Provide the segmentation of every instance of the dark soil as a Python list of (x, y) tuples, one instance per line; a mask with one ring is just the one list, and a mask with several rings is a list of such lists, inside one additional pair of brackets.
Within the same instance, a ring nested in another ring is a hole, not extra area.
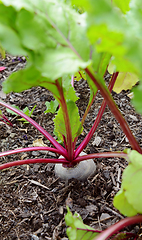
[[(66, 204), (69, 205), (72, 212), (77, 211), (81, 216), (85, 224), (87, 224), (97, 229), (102, 230), (124, 218), (113, 206), (113, 198), (121, 186), (121, 178), (123, 171), (128, 164), (123, 159), (95, 159), (97, 166), (96, 176), (88, 178), (84, 183), (74, 179), (66, 183), (57, 178), (54, 173), (54, 164), (40, 164), (19, 166), (4, 170), (0, 172), (0, 240), (24, 240), (67, 239), (66, 232), (66, 227), (64, 219), (66, 212)], [(51, 94), (45, 88), (37, 87), (18, 93), (11, 93), (6, 95), (0, 90), (0, 98), (5, 102), (19, 106), (23, 110), (27, 105), (30, 110), (36, 105), (33, 115), (33, 119), (46, 129), (48, 132), (54, 136), (53, 131), (54, 126), (53, 123), (54, 114), (49, 113), (45, 114), (46, 107), (45, 102), (53, 99)], [(122, 150), (130, 147), (128, 141), (117, 122), (107, 107), (106, 108), (103, 117), (95, 134), (91, 141), (85, 149), (85, 153)], [(13, 128), (0, 121), (0, 134), (1, 138), (0, 151), (4, 151), (24, 147), (33, 146), (33, 141), (41, 138), (46, 145), (51, 146), (49, 142), (31, 125), (18, 121), (18, 117), (7, 113), (5, 109), (1, 107), (3, 112), (13, 124)], [(128, 122), (132, 131), (140, 145), (142, 146), (142, 141), (141, 137), (142, 129), (142, 117), (136, 113), (134, 109), (131, 105), (128, 92), (123, 92), (119, 94), (113, 93), (113, 96), (123, 115)], [(7, 66), (6, 70), (0, 73), (0, 82), (2, 83), (11, 72), (15, 71), (25, 66), (25, 58), (12, 57), (8, 55), (5, 60), (1, 60), (0, 66)], [(83, 132), (78, 140), (77, 145), (83, 140), (92, 125), (100, 107), (103, 98), (98, 94), (85, 122)], [(87, 84), (83, 79), (74, 84), (80, 98), (77, 102), (80, 109), (80, 116), (82, 117), (89, 98), (89, 89)], [(41, 151), (37, 152), (23, 153), (1, 158), (0, 162), (3, 163), (10, 161), (29, 158), (50, 157), (57, 157), (54, 153), (46, 153)], [(124, 229), (130, 232), (137, 232), (141, 235), (141, 227), (138, 225)], [(108, 73), (106, 80), (110, 77)]]

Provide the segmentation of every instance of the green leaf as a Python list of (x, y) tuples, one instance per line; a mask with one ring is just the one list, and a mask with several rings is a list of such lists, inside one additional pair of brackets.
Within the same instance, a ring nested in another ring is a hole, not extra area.
[[(35, 108), (36, 108), (36, 104), (32, 109), (33, 110), (29, 110), (28, 107), (25, 107), (23, 110), (23, 114), (24, 112), (27, 116), (31, 117)], [(20, 116), (18, 114), (7, 108), (6, 107), (6, 111), (12, 114), (13, 115)], [(21, 119), (18, 119), (18, 121), (23, 121), (25, 123), (30, 123), (23, 118), (19, 118)], [(15, 105), (14, 105), (11, 106), (19, 110), (21, 109), (17, 106)]]
[[(52, 38), (52, 42), (46, 33), (47, 29), (47, 25), (45, 19), (43, 18), (39, 18), (39, 16), (33, 12), (29, 12), (23, 9), (17, 14), (16, 25), (18, 29), (21, 41), (23, 45), (24, 46), (29, 49), (36, 51), (34, 52), (39, 52), (40, 50), (41, 49), (45, 47), (45, 43), (50, 41), (50, 47), (56, 47), (56, 42), (55, 44)], [(25, 20), (26, 18), (26, 22)]]
[(0, 4), (2, 2), (3, 3), (7, 6), (13, 6), (16, 10), (20, 10), (20, 9), (24, 8), (28, 10), (33, 10), (32, 6), (31, 8), (31, 2), (33, 1), (27, 0), (19, 0), (21, 1), (15, 0), (10, 1), (12, 0), (1, 0)]
[(138, 213), (142, 214), (142, 190), (141, 186), (142, 178), (142, 155), (136, 151), (134, 150), (133, 150), (128, 153), (128, 159), (129, 163), (128, 167), (124, 170), (122, 178), (122, 183), (121, 190), (116, 195), (114, 199), (114, 203), (115, 207), (119, 209), (123, 215), (132, 216), (137, 214)]
[(101, 58), (99, 62), (98, 71), (103, 77), (107, 69), (107, 67), (109, 63), (111, 56), (111, 54), (107, 53), (102, 53), (101, 56)]
[[(123, 90), (127, 90), (132, 88), (139, 80), (137, 76), (135, 74), (128, 72), (119, 72), (119, 73), (114, 85), (113, 90), (114, 91), (117, 93), (119, 93)], [(108, 67), (109, 74), (110, 72), (112, 75), (115, 69), (115, 67), (111, 62)]]
[(74, 74), (74, 80), (76, 81), (80, 81), (82, 79), (86, 80), (86, 75), (85, 71), (82, 70), (77, 72)]
[(114, 207), (116, 207), (123, 215), (128, 216), (133, 216), (137, 214), (137, 212), (133, 207), (128, 201), (125, 195), (125, 191), (121, 188), (117, 194), (115, 196), (113, 202)]
[(86, 9), (87, 12), (88, 36), (95, 49), (98, 52), (106, 52), (110, 54), (114, 57), (113, 62), (116, 66), (116, 70), (122, 72), (132, 72), (138, 75), (142, 76), (142, 67), (141, 69), (142, 61), (142, 54), (141, 56), (142, 48), (142, 28), (141, 24), (142, 20), (142, 8), (140, 0), (132, 0), (130, 3), (130, 9), (128, 12), (129, 6), (128, 8), (129, 2), (127, 1), (123, 1), (122, 5), (119, 0), (119, 4), (124, 11), (128, 11), (126, 13), (125, 15), (115, 7), (114, 8), (114, 4), (111, 4), (111, 1), (104, 0), (98, 1), (86, 0), (80, 1), (82, 0), (72, 0), (72, 3), (79, 5)]
[[(123, 45), (122, 46), (123, 38), (123, 34), (120, 32), (116, 32), (112, 30), (109, 30), (107, 25), (104, 24), (106, 23), (103, 23), (99, 25), (93, 25), (89, 28), (88, 32), (88, 36), (93, 44), (94, 42), (96, 46), (96, 50), (99, 52), (106, 52), (112, 55), (117, 56), (121, 56), (125, 53), (125, 49)], [(95, 35), (94, 33), (95, 31)]]
[(3, 59), (5, 58), (5, 51), (2, 47), (0, 43), (0, 53)]
[[(84, 224), (79, 214), (77, 213), (74, 214), (74, 217), (67, 206), (67, 213), (65, 217), (65, 221), (67, 226), (68, 226), (67, 230), (67, 234), (69, 238), (69, 240), (90, 240), (95, 238), (98, 234), (94, 229)], [(91, 230), (93, 231), (88, 231)]]
[[(19, 38), (17, 33), (11, 28), (0, 23), (0, 41), (4, 49), (8, 50), (7, 51), (13, 55), (26, 55), (27, 53), (27, 52), (22, 46)], [(10, 38), (10, 42), (9, 40)]]
[(9, 26), (13, 28), (14, 30), (15, 26), (15, 20), (17, 16), (17, 14), (14, 8), (10, 7), (8, 9), (6, 5), (5, 7), (0, 1), (0, 23), (2, 23), (2, 24), (7, 26), (7, 27)]
[[(40, 72), (42, 77), (48, 78), (51, 80), (55, 80), (65, 74), (72, 74), (77, 71), (88, 66), (91, 61), (89, 60), (90, 50), (89, 42), (86, 36), (86, 20), (84, 14), (80, 15), (68, 5), (58, 0), (43, 1), (33, 0), (25, 2), (21, 0), (19, 2), (15, 1), (1, 0), (1, 6), (5, 6), (1, 10), (2, 18), (2, 22), (6, 22), (7, 26), (3, 24), (0, 30), (0, 40), (5, 49), (12, 53), (19, 53), (25, 55), (29, 55), (28, 61)], [(8, 17), (8, 20), (7, 19), (8, 14), (15, 19), (11, 25)], [(23, 82), (22, 84), (28, 86), (28, 84)], [(13, 39), (9, 42), (7, 39)], [(8, 86), (9, 82), (6, 83)], [(15, 80), (16, 82), (16, 75)]]
[(44, 112), (45, 113), (50, 113), (48, 112), (55, 113), (57, 108), (59, 104), (57, 100), (56, 99), (53, 101), (49, 101), (51, 102), (46, 101), (45, 104), (47, 108)]
[[(67, 75), (68, 76), (64, 76), (61, 80), (61, 82), (63, 89), (64, 96), (67, 102), (70, 101), (74, 102), (75, 103), (78, 99), (78, 97), (77, 97), (74, 89), (72, 85), (71, 84), (71, 77)], [(66, 131), (65, 128), (66, 130), (65, 122), (64, 124), (64, 120), (62, 117), (61, 123), (64, 130), (63, 131), (63, 132), (61, 130), (60, 132), (60, 127), (59, 129), (58, 125), (56, 129), (56, 125), (55, 123), (54, 133), (57, 137), (58, 138), (58, 142), (61, 143), (63, 142), (63, 138), (62, 135), (67, 136), (63, 134), (64, 131)], [(75, 134), (76, 136), (81, 133), (83, 129), (81, 125), (80, 126), (77, 133)], [(75, 115), (74, 116), (74, 121), (78, 122), (80, 125), (80, 121), (79, 123), (78, 120), (79, 115), (77, 114)], [(58, 100), (59, 101), (61, 105), (62, 103), (60, 101), (59, 97)], [(70, 121), (72, 121), (72, 119), (70, 116)], [(57, 117), (58, 119), (58, 115), (57, 113)], [(76, 116), (77, 118), (75, 121)], [(51, 103), (52, 105), (52, 100)], [(76, 104), (75, 107), (76, 109)]]
[(117, 234), (113, 237), (113, 240), (118, 240), (127, 239), (127, 233), (122, 232)]
[(116, 5), (117, 7), (121, 9), (121, 10), (124, 14), (128, 11), (130, 10), (129, 4), (130, 2), (130, 0), (121, 1), (119, 0), (113, 0), (113, 1)]
[(50, 79), (42, 77), (40, 72), (32, 65), (28, 64), (26, 68), (12, 74), (3, 82), (3, 91), (6, 93), (8, 93), (12, 91), (16, 92), (20, 92), (28, 89), (35, 86), (41, 86), (46, 88), (54, 94), (57, 98), (60, 97), (58, 90), (56, 86)]
[(137, 76), (135, 74), (127, 72), (128, 73), (124, 73), (120, 72), (118, 75), (118, 76), (114, 85), (113, 90), (114, 91), (117, 93), (119, 93), (123, 90), (127, 90), (132, 88), (139, 80)]
[(79, 98), (77, 96), (73, 86), (71, 84), (71, 77), (69, 76), (65, 76), (62, 78), (62, 82), (64, 93), (65, 99), (71, 101), (76, 102)]
[(42, 75), (43, 76), (49, 78), (53, 80), (58, 78), (66, 74), (72, 74), (77, 71), (80, 67), (83, 68), (85, 68), (88, 64), (89, 66), (90, 61), (86, 62), (82, 61), (80, 58), (76, 57), (76, 53), (69, 48), (65, 48), (61, 46), (59, 46), (55, 49), (45, 49), (41, 56), (35, 56), (35, 64), (38, 70), (41, 71)]
[(1, 110), (0, 109), (0, 114), (2, 117), (3, 114)]
[[(70, 121), (72, 136), (72, 140), (74, 140), (78, 133), (79, 135), (82, 130), (82, 127), (81, 129), (79, 133), (78, 132), (79, 128), (80, 129), (81, 122), (80, 124), (80, 119), (77, 106), (76, 105), (73, 101), (68, 101), (67, 103), (67, 107)], [(58, 137), (61, 137), (61, 135), (65, 136), (65, 138), (67, 138), (66, 127), (65, 128), (64, 114), (61, 108), (60, 108), (58, 112), (58, 113), (54, 119), (55, 128), (54, 130), (58, 135)], [(61, 139), (62, 141), (62, 138)]]
[(23, 69), (10, 75), (8, 79), (7, 78), (5, 82), (3, 82), (3, 90), (5, 93), (9, 93), (10, 91), (19, 92), (30, 88), (38, 85), (38, 80), (40, 80), (40, 76), (41, 76), (39, 72), (33, 67), (35, 66), (29, 66), (25, 69)]
[[(28, 108), (27, 106), (23, 111), (24, 113), (30, 117), (31, 115), (32, 117), (33, 112), (37, 105), (36, 105), (32, 108), (31, 112)], [(26, 108), (26, 112), (25, 110)]]
[[(11, 114), (13, 115), (20, 116), (18, 114), (11, 110), (7, 108), (6, 107), (6, 111)], [(17, 106), (15, 105), (14, 105), (11, 106), (19, 110), (21, 109)]]
[(132, 104), (133, 104), (137, 112), (140, 112), (138, 113), (142, 114), (142, 82), (140, 81), (139, 85), (133, 89), (134, 97), (132, 100)]
[[(23, 114), (24, 112), (27, 116), (31, 117), (35, 108), (36, 108), (36, 104), (32, 109), (31, 111), (27, 108), (29, 107), (25, 107), (23, 110)], [(22, 121), (25, 123), (29, 123), (27, 120), (26, 122), (24, 118), (21, 118), (17, 120)]]
[[(114, 38), (117, 34), (121, 36), (121, 40), (123, 37), (122, 30), (124, 30), (124, 26), (126, 26), (126, 22), (122, 14), (119, 12), (112, 6), (111, 1), (104, 0), (98, 1), (86, 0), (82, 1), (78, 0), (72, 0), (73, 3), (84, 7), (88, 13), (88, 21), (89, 33), (90, 39), (92, 43), (94, 42), (101, 37), (101, 34), (103, 34), (107, 41), (106, 42), (106, 48), (108, 43), (111, 44), (111, 42), (115, 44), (119, 42), (120, 38), (116, 39)], [(101, 38), (97, 45), (99, 46), (100, 45), (101, 46), (103, 38)], [(94, 35), (93, 32), (93, 28), (90, 27), (95, 27), (98, 31), (94, 31)], [(109, 33), (111, 32), (113, 33), (108, 36), (104, 33)], [(114, 51), (117, 49), (109, 49)], [(120, 45), (116, 46), (119, 47), (119, 46)], [(108, 40), (110, 39), (111, 41)]]

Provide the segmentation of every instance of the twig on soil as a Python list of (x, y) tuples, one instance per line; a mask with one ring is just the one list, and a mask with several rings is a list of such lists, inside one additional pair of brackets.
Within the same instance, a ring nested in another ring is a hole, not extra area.
[(59, 180), (59, 178), (55, 179), (49, 186), (50, 187), (51, 186)]
[(102, 229), (99, 217), (98, 215), (98, 222), (101, 232), (102, 230)]
[(14, 181), (5, 183), (6, 185), (10, 185), (14, 183), (19, 182), (19, 179), (15, 180)]
[(34, 180), (27, 179), (31, 182), (31, 183), (36, 185), (40, 187), (42, 187), (48, 190), (51, 190), (49, 188), (42, 184)]
[(99, 221), (92, 222), (94, 223), (92, 224), (96, 224), (100, 222), (100, 223), (104, 221), (106, 221), (112, 218), (113, 218), (113, 216), (109, 216), (111, 217), (108, 217), (104, 219), (99, 219)]
[(8, 64), (4, 67), (7, 67), (11, 65), (15, 65), (16, 64), (21, 63), (21, 61), (14, 61), (16, 62), (12, 62), (6, 63)]
[(9, 209), (9, 212), (13, 214), (14, 218), (16, 218), (16, 216), (13, 211)]
[(99, 175), (99, 172), (98, 174), (94, 176), (94, 177), (91, 181), (91, 183), (94, 182)]
[(103, 209), (108, 211), (112, 213), (118, 217), (122, 219), (124, 219), (124, 217), (115, 211), (110, 208), (106, 206), (104, 206)]
[(44, 215), (47, 215), (52, 212), (56, 210), (56, 207), (46, 212), (44, 212)]
[(112, 172), (110, 172), (110, 175), (112, 179), (113, 185), (116, 186), (116, 182), (114, 176)]
[(120, 184), (119, 186), (120, 182), (121, 170), (121, 168), (118, 168), (118, 172), (117, 181), (117, 187), (119, 190)]
[(20, 240), (19, 236), (15, 228), (14, 229), (15, 233), (16, 231), (17, 239)]

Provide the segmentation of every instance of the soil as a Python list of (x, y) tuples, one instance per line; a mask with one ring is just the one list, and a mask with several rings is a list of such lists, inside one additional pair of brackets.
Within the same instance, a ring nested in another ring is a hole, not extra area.
[[(57, 178), (54, 173), (54, 164), (40, 164), (17, 166), (0, 172), (0, 240), (23, 240), (68, 239), (66, 233), (66, 225), (64, 219), (66, 212), (66, 205), (68, 205), (73, 213), (76, 211), (80, 214), (85, 224), (99, 230), (103, 230), (120, 220), (124, 218), (113, 206), (113, 198), (121, 186), (121, 178), (123, 171), (127, 165), (124, 159), (112, 158), (106, 159), (94, 159), (97, 166), (96, 175), (82, 182), (72, 178), (68, 183)], [(22, 110), (27, 106), (30, 110), (36, 105), (32, 118), (46, 129), (54, 137), (53, 131), (54, 127), (53, 122), (54, 114), (49, 113), (45, 114), (46, 107), (45, 102), (53, 99), (52, 94), (42, 87), (37, 87), (18, 93), (11, 93), (6, 95), (0, 90), (0, 98), (7, 103), (14, 104)], [(107, 106), (96, 132), (84, 151), (87, 153), (122, 150), (130, 147), (129, 142)], [(4, 151), (24, 147), (33, 146), (33, 141), (40, 139), (49, 146), (51, 146), (48, 140), (31, 125), (18, 121), (18, 117), (10, 114), (5, 109), (1, 107), (2, 111), (13, 124), (13, 128), (0, 121), (0, 134), (1, 138), (0, 151)], [(113, 93), (114, 99), (128, 123), (140, 146), (142, 146), (142, 141), (141, 137), (142, 129), (142, 117), (136, 113), (130, 102), (128, 95), (129, 91), (123, 91), (119, 94)], [(2, 83), (11, 73), (25, 66), (26, 62), (25, 57), (14, 57), (7, 55), (5, 59), (1, 59), (0, 66), (7, 66), (6, 70), (0, 73), (0, 82)], [(103, 99), (99, 93), (98, 93), (85, 122), (83, 131), (77, 142), (77, 146), (81, 143), (91, 127), (101, 105)], [(80, 99), (76, 102), (80, 110), (80, 116), (82, 117), (89, 98), (89, 89), (87, 83), (83, 79), (75, 83), (75, 88)], [(29, 158), (39, 158), (58, 157), (53, 153), (39, 151), (41, 152), (34, 152), (17, 154), (1, 158), (0, 163)], [(141, 234), (141, 226), (137, 225), (124, 230), (131, 232), (135, 232)], [(106, 82), (110, 78), (110, 74), (106, 74)]]

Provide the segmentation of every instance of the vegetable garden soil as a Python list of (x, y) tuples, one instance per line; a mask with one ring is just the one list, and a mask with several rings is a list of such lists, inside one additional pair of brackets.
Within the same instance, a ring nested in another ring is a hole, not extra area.
[[(74, 179), (65, 182), (57, 178), (54, 173), (54, 164), (39, 164), (19, 166), (4, 170), (0, 172), (0, 240), (24, 240), (67, 239), (64, 217), (66, 213), (66, 205), (68, 205), (73, 213), (76, 211), (80, 214), (85, 224), (87, 224), (98, 230), (103, 230), (118, 221), (124, 218), (113, 206), (113, 198), (120, 188), (122, 172), (128, 164), (122, 159), (96, 159), (94, 160), (97, 165), (95, 176), (88, 178), (84, 183)], [(40, 87), (36, 87), (21, 93), (11, 93), (6, 95), (0, 90), (0, 98), (5, 102), (16, 105), (23, 109), (27, 106), (30, 110), (36, 105), (33, 115), (33, 119), (46, 129), (49, 133), (53, 135), (53, 123), (54, 113), (43, 114), (46, 109), (45, 102), (53, 99), (51, 94), (45, 89)], [(98, 128), (91, 141), (85, 149), (86, 153), (120, 150), (130, 147), (127, 139), (107, 106), (104, 113)], [(32, 126), (19, 121), (17, 117), (6, 112), (5, 108), (0, 108), (3, 112), (13, 124), (13, 128), (0, 121), (0, 134), (1, 138), (0, 147), (0, 151), (5, 151), (18, 148), (32, 146), (34, 141), (41, 139), (44, 144), (51, 146), (49, 142)], [(140, 145), (142, 146), (142, 117), (136, 113), (130, 102), (129, 91), (124, 91), (119, 94), (113, 93), (114, 98), (125, 118), (128, 122), (132, 131)], [(10, 73), (24, 67), (25, 63), (25, 57), (12, 57), (7, 55), (5, 60), (1, 59), (0, 66), (7, 66), (6, 70), (0, 73), (0, 82), (2, 83)], [(89, 113), (84, 125), (84, 129), (76, 144), (79, 145), (86, 135), (91, 127), (101, 105), (103, 99), (99, 93)], [(89, 89), (86, 82), (82, 78), (79, 82), (75, 82), (75, 86), (79, 99), (77, 103), (80, 109), (80, 116), (82, 117), (89, 98)], [(56, 157), (55, 153), (37, 152), (23, 153), (6, 157), (0, 159), (0, 163), (29, 158), (40, 158)], [(141, 229), (140, 224), (124, 229), (129, 232), (137, 232), (141, 235)], [(110, 78), (110, 74), (106, 74), (106, 82)]]

